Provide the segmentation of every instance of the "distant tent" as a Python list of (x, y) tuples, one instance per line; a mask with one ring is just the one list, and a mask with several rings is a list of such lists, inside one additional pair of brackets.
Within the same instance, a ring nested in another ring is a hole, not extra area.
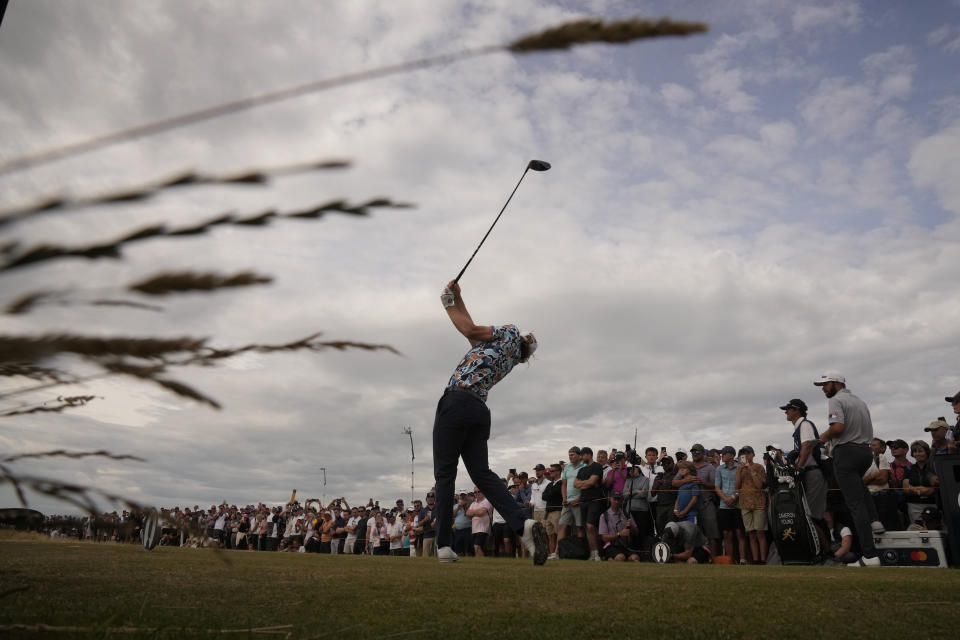
[(44, 515), (40, 512), (32, 509), (20, 508), (8, 508), (4, 509), (0, 509), (0, 528), (14, 528), (20, 530), (38, 530), (42, 527), (44, 520)]

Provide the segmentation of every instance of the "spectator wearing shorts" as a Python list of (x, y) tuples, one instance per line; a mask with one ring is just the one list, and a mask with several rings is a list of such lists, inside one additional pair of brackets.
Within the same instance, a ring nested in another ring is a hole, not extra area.
[(600, 562), (598, 529), (601, 515), (606, 510), (602, 483), (603, 467), (600, 463), (593, 460), (593, 453), (591, 447), (581, 447), (580, 452), (585, 466), (580, 469), (574, 482), (576, 488), (580, 489), (581, 495), (581, 501), (580, 506), (591, 560)]
[(487, 539), (490, 531), (493, 509), (492, 504), (486, 499), (478, 488), (474, 486), (474, 501), (467, 510), (467, 515), (472, 518), (472, 542), (475, 556), (482, 557), (485, 555), (484, 551)]
[(562, 469), (560, 464), (552, 464), (548, 472), (548, 482), (543, 491), (543, 496), (546, 506), (546, 515), (545, 526), (547, 533), (550, 553), (547, 559), (557, 559), (557, 545), (560, 517), (563, 506), (563, 498), (562, 489), (563, 481), (561, 477)]
[[(724, 553), (732, 559), (739, 559), (740, 564), (747, 564), (747, 549), (745, 533), (738, 501), (738, 492), (736, 488), (737, 465), (736, 458), (736, 450), (730, 445), (723, 447), (720, 451), (722, 465), (716, 469), (716, 485), (715, 492), (719, 500), (718, 517), (718, 524), (723, 537), (723, 543)], [(738, 545), (734, 549), (734, 539)]]
[(736, 484), (744, 529), (748, 537), (752, 562), (756, 564), (765, 564), (768, 551), (768, 544), (766, 532), (768, 528), (767, 515), (766, 471), (763, 465), (754, 462), (755, 453), (751, 446), (745, 446), (740, 449), (740, 463), (737, 468)]
[(562, 508), (559, 523), (558, 540), (565, 538), (570, 534), (570, 526), (575, 527), (575, 534), (579, 537), (583, 537), (583, 521), (580, 507), (581, 491), (575, 485), (578, 472), (585, 466), (581, 456), (581, 449), (575, 446), (568, 450), (569, 463), (564, 466), (561, 474)]

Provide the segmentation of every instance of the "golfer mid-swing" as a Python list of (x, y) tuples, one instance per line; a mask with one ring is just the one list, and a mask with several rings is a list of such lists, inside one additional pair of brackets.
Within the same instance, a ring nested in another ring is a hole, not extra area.
[(515, 325), (479, 326), (475, 325), (463, 302), (458, 283), (451, 280), (441, 296), (441, 301), (456, 329), (467, 338), (471, 346), (455, 370), (438, 404), (433, 431), (433, 446), (436, 499), (436, 543), (439, 562), (455, 562), (458, 558), (452, 547), (452, 511), (458, 462), (461, 457), (473, 482), (521, 539), (538, 566), (544, 564), (548, 553), (546, 532), (542, 524), (526, 517), (500, 478), (489, 469), (487, 444), (491, 426), (490, 413), (486, 403), (489, 390), (507, 375), (517, 363), (526, 362), (536, 349), (538, 343), (532, 334), (521, 335)]

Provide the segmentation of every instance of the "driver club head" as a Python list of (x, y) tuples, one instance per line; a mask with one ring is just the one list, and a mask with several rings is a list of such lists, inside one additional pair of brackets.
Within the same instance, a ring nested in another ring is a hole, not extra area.
[(531, 160), (528, 165), (528, 169), (531, 169), (537, 171), (548, 171), (551, 167), (550, 163), (544, 161), (538, 160)]

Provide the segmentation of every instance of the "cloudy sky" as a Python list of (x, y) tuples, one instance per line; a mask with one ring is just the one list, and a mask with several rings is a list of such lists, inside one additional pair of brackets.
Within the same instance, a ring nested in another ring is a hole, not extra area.
[[(746, 1), (736, 3), (581, 1), (228, 2), (11, 1), (0, 31), (0, 160), (286, 86), (502, 42), (575, 18), (671, 17), (709, 22), (708, 35), (524, 55), (496, 54), (342, 87), (0, 176), (0, 205), (6, 209), (57, 191), (80, 197), (190, 169), (219, 172), (331, 158), (351, 159), (350, 170), (283, 176), (265, 187), (200, 187), (169, 192), (135, 206), (89, 207), (5, 227), (3, 239), (75, 245), (114, 238), (148, 223), (189, 224), (226, 211), (247, 214), (383, 196), (417, 205), (360, 219), (331, 215), (319, 221), (280, 221), (265, 229), (220, 228), (196, 239), (146, 241), (130, 248), (122, 261), (64, 260), (0, 275), (0, 303), (37, 289), (75, 289), (77, 298), (113, 296), (130, 280), (175, 268), (228, 273), (251, 268), (276, 278), (271, 286), (163, 299), (164, 312), (47, 305), (28, 315), (0, 317), (4, 334), (70, 331), (98, 335), (208, 336), (216, 346), (288, 342), (321, 330), (326, 338), (391, 344), (402, 353), (297, 353), (240, 357), (216, 369), (183, 370), (178, 377), (221, 401), (220, 412), (136, 382), (112, 379), (2, 399), (4, 410), (83, 392), (99, 399), (72, 414), (5, 418), (0, 426), (0, 451), (15, 453), (62, 448), (140, 455), (150, 462), (18, 462), (15, 470), (88, 484), (160, 506), (285, 500), (294, 486), (302, 497), (392, 500), (410, 495), (409, 426), (416, 446), (415, 491), (421, 495), (432, 483), (430, 433), (436, 401), (467, 343), (450, 325), (437, 296), (470, 255), (532, 157), (550, 161), (553, 170), (529, 175), (462, 281), (465, 300), (477, 323), (512, 323), (537, 333), (541, 346), (532, 364), (518, 367), (492, 394), (491, 467), (501, 472), (562, 458), (570, 445), (640, 445), (788, 445), (790, 430), (777, 406), (796, 396), (808, 401), (814, 422), (823, 423), (826, 402), (810, 382), (826, 369), (839, 369), (871, 408), (878, 435), (915, 439), (930, 420), (950, 412), (942, 397), (958, 390), (960, 228), (960, 2)], [(39, 497), (32, 503), (49, 512), (66, 508)], [(0, 506), (14, 506), (13, 494), (0, 489)], [(23, 388), (25, 380), (7, 380), (3, 389)]]

